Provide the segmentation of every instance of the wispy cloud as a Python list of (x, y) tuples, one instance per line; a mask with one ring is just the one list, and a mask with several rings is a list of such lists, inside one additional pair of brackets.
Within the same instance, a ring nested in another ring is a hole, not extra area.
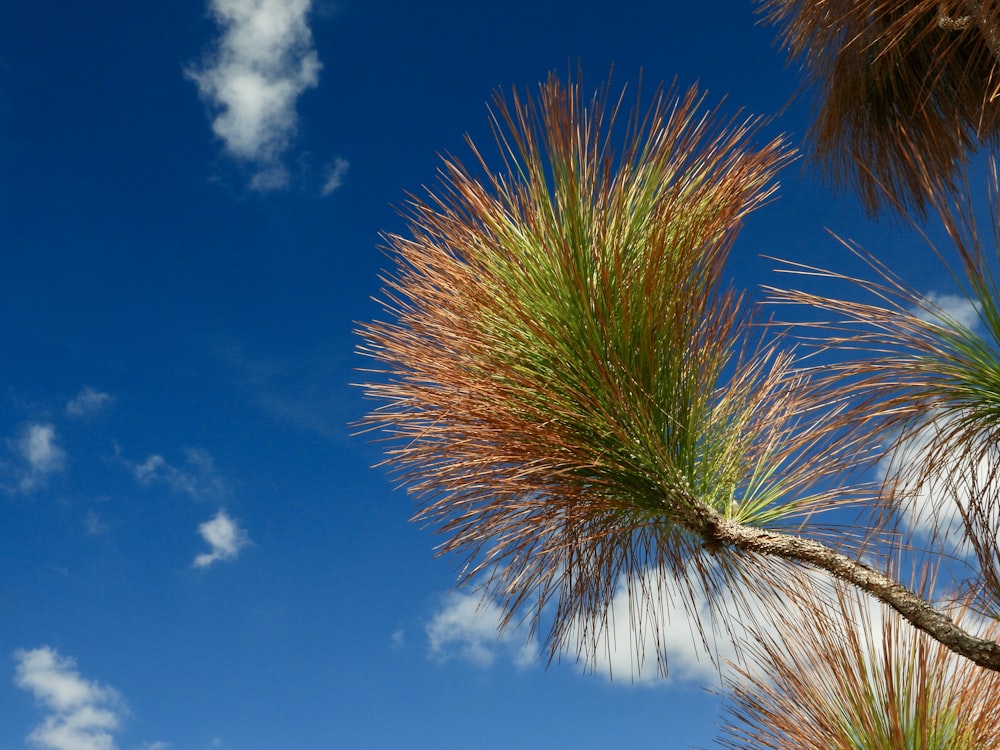
[(347, 404), (341, 394), (329, 387), (329, 382), (343, 379), (350, 366), (349, 361), (342, 352), (314, 351), (300, 353), (293, 357), (260, 356), (239, 345), (230, 345), (219, 352), (223, 362), (254, 403), (274, 419), (293, 428), (317, 433), (328, 438), (336, 438), (345, 436), (344, 425), (351, 420)]
[(132, 462), (122, 457), (120, 447), (115, 445), (117, 458), (129, 469), (137, 482), (142, 485), (164, 484), (174, 491), (196, 498), (218, 496), (225, 493), (225, 483), (215, 468), (213, 458), (209, 452), (200, 448), (188, 448), (184, 449), (185, 469), (170, 464), (161, 454), (149, 454), (143, 462)]
[[(899, 444), (894, 451), (879, 463), (878, 472), (881, 480), (895, 483), (895, 490), (902, 499), (900, 509), (909, 530), (921, 537), (934, 539), (944, 544), (951, 553), (966, 554), (971, 551), (963, 517), (973, 504), (973, 498), (982, 498), (997, 482), (996, 467), (1000, 452), (994, 445), (984, 446), (980, 458), (973, 460), (957, 451), (952, 461), (940, 456), (939, 435), (950, 430), (946, 420), (929, 415), (927, 424)], [(1000, 528), (1000, 504), (977, 501), (978, 507), (989, 508), (992, 528)], [(924, 465), (933, 459), (935, 470), (928, 476), (915, 475), (912, 468)]]
[(68, 416), (73, 417), (82, 417), (99, 411), (112, 400), (111, 394), (99, 391), (89, 386), (82, 389), (77, 395), (67, 403), (65, 411)]
[(398, 650), (404, 647), (406, 639), (406, 633), (404, 628), (398, 628), (392, 633), (390, 641), (392, 648)]
[[(690, 611), (682, 604), (680, 584), (667, 573), (647, 576), (645, 583), (635, 586), (631, 594), (624, 582), (619, 585), (607, 612), (603, 643), (592, 653), (578, 654), (576, 649), (586, 626), (582, 622), (569, 634), (560, 658), (577, 663), (580, 673), (592, 673), (618, 685), (656, 686), (668, 684), (718, 688), (725, 678), (736, 678), (727, 664), (741, 662), (742, 652), (739, 643), (749, 641), (753, 632), (774, 632), (774, 623), (790, 614), (790, 605), (780, 593), (759, 596), (746, 591), (719, 592), (714, 611), (705, 595), (696, 595)], [(526, 642), (517, 628), (498, 633), (503, 612), (496, 602), (458, 591), (445, 597), (426, 627), (429, 656), (438, 661), (460, 660), (485, 669), (504, 659), (521, 668), (540, 663), (537, 641)], [(803, 576), (802, 586), (829, 584), (823, 574), (795, 573)], [(656, 622), (638, 623), (632, 616), (643, 610), (656, 613)], [(640, 603), (633, 598), (640, 589), (657, 596), (657, 601)], [(668, 664), (669, 676), (664, 676), (656, 666), (658, 655)], [(705, 640), (698, 633), (695, 616), (704, 628)], [(723, 624), (713, 612), (727, 615)]]
[[(490, 667), (499, 659), (507, 659), (522, 668), (538, 662), (538, 645), (533, 641), (526, 644), (516, 630), (499, 635), (502, 612), (496, 603), (471, 594), (454, 593), (449, 595), (426, 627), (430, 656), (437, 660), (458, 659), (480, 667)], [(606, 644), (580, 666), (623, 684), (655, 684), (663, 681), (654, 665), (644, 664), (643, 654), (655, 653), (656, 645), (652, 627), (637, 632), (628, 614), (633, 611), (626, 586), (620, 586), (609, 610)], [(669, 644), (667, 654), (671, 679), (707, 685), (719, 682), (719, 670), (692, 632), (690, 618), (678, 602), (665, 599), (660, 608), (659, 638)], [(714, 655), (721, 661), (735, 657), (735, 647), (731, 642), (722, 640), (718, 643)], [(699, 615), (707, 618), (707, 603), (699, 604)], [(576, 660), (576, 654), (567, 649), (563, 654), (567, 659)], [(571, 634), (571, 642), (578, 636)]]
[(55, 427), (49, 423), (32, 423), (25, 426), (20, 435), (13, 443), (13, 448), (22, 463), (19, 473), (18, 488), (25, 493), (45, 485), (50, 476), (65, 469), (67, 454), (57, 443), (57, 435)]
[(83, 519), (84, 530), (88, 536), (100, 536), (108, 532), (109, 526), (94, 510), (88, 510)]
[[(934, 538), (943, 543), (951, 553), (964, 554), (970, 552), (963, 516), (973, 499), (995, 484), (998, 449), (983, 445), (980, 457), (974, 461), (960, 448), (952, 460), (941, 454), (941, 438), (951, 427), (943, 416), (927, 413), (925, 424), (902, 441), (878, 465), (879, 480), (896, 483), (896, 491), (903, 500), (900, 507), (903, 518), (910, 531), (921, 537)], [(932, 322), (954, 323), (975, 332), (980, 325), (980, 305), (966, 296), (931, 292), (924, 297), (929, 309), (914, 310), (916, 317)], [(992, 503), (993, 528), (1000, 528), (1000, 507)], [(932, 462), (936, 469), (928, 475), (914, 473), (914, 469)]]
[[(800, 595), (807, 591), (818, 592), (817, 601), (833, 602), (832, 593), (835, 581), (823, 571), (813, 571), (790, 566), (780, 571), (773, 569), (761, 574), (776, 577), (780, 588), (749, 589), (735, 584), (710, 595), (695, 586), (690, 607), (683, 605), (681, 592), (686, 586), (669, 573), (647, 574), (642, 582), (635, 584), (631, 594), (623, 581), (619, 584), (608, 611), (606, 642), (579, 665), (581, 671), (591, 671), (617, 684), (650, 686), (683, 684), (715, 690), (743, 679), (734, 667), (742, 666), (761, 637), (777, 637), (784, 622), (802, 615), (804, 606)], [(655, 622), (646, 617), (645, 622), (637, 623), (632, 616), (644, 611), (655, 614)], [(658, 649), (668, 669), (668, 675), (662, 674), (656, 663)], [(634, 597), (642, 590), (655, 599), (639, 603)], [(880, 633), (884, 620), (873, 620), (873, 632)], [(875, 613), (880, 606), (877, 600), (865, 598)], [(566, 658), (577, 658), (576, 652), (568, 649), (562, 653)], [(579, 640), (577, 631), (568, 639), (571, 644)], [(697, 631), (699, 622), (705, 638)]]
[(498, 633), (503, 611), (494, 603), (472, 594), (454, 593), (446, 597), (441, 607), (426, 626), (426, 632), (430, 654), (433, 659), (443, 661), (458, 659), (483, 668), (491, 667), (498, 657), (509, 658), (521, 669), (537, 662), (538, 648), (534, 641), (526, 642), (513, 631)]
[(34, 728), (28, 736), (28, 742), (44, 750), (114, 750), (116, 746), (114, 734), (120, 727), (126, 712), (121, 696), (113, 689), (82, 677), (78, 671), (74, 660), (60, 655), (48, 645), (31, 650), (18, 650), (13, 654), (16, 664), (15, 685), (32, 693), (46, 714), (40, 724)]
[[(686, 610), (681, 597), (681, 585), (668, 573), (647, 575), (645, 583), (635, 586), (631, 593), (624, 582), (619, 583), (607, 613), (605, 640), (593, 653), (577, 655), (575, 647), (585, 631), (581, 622), (570, 635), (567, 648), (562, 654), (567, 658), (587, 657), (578, 662), (580, 671), (588, 671), (618, 684), (653, 685), (679, 682), (702, 686), (718, 686), (721, 676), (720, 665), (737, 659), (736, 632), (719, 632), (706, 596), (697, 590), (692, 608)], [(655, 611), (656, 623), (634, 619), (642, 611)], [(641, 604), (635, 598), (640, 590), (657, 600)], [(664, 659), (670, 674), (665, 677), (657, 667), (657, 657)], [(709, 643), (705, 644), (697, 632), (698, 622), (703, 626)], [(731, 608), (730, 592), (724, 592), (725, 608)]]
[(340, 156), (336, 156), (331, 163), (327, 165), (325, 172), (324, 184), (321, 191), (322, 195), (326, 196), (341, 187), (347, 175), (350, 165), (348, 161)]
[(203, 65), (188, 70), (188, 74), (213, 112), (212, 132), (223, 141), (226, 152), (240, 161), (253, 165), (256, 172), (250, 184), (253, 189), (264, 191), (285, 187), (290, 179), (282, 159), (297, 129), (296, 100), (304, 91), (317, 85), (321, 66), (307, 21), (312, 0), (211, 0), (209, 7), (223, 34)]
[(224, 510), (220, 510), (214, 518), (200, 525), (198, 531), (202, 538), (209, 544), (211, 552), (200, 554), (194, 560), (194, 567), (208, 567), (216, 562), (236, 559), (241, 549), (251, 543), (245, 530), (240, 527), (238, 522), (228, 516)]
[[(975, 330), (979, 326), (980, 304), (966, 296), (931, 292), (925, 296), (926, 302), (933, 308), (935, 313), (939, 314), (947, 320), (955, 322), (970, 330)], [(926, 310), (915, 311), (916, 316), (924, 320), (935, 321), (937, 317)]]

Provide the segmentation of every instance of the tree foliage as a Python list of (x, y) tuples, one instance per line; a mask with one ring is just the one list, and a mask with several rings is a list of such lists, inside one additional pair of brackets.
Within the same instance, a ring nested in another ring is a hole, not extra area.
[(368, 421), (390, 427), (400, 444), (389, 455), (407, 484), (427, 500), (418, 518), (433, 524), (447, 537), (442, 549), (467, 556), (466, 577), (488, 571), (492, 590), (512, 612), (529, 602), (539, 615), (553, 598), (557, 609), (549, 641), (556, 652), (574, 631), (596, 640), (621, 575), (635, 590), (660, 590), (649, 571), (676, 571), (693, 584), (711, 588), (735, 571), (709, 562), (700, 538), (686, 529), (697, 502), (731, 517), (769, 523), (810, 506), (806, 496), (776, 507), (806, 475), (776, 481), (772, 475), (787, 433), (794, 429), (800, 380), (790, 371), (790, 359), (771, 348), (754, 349), (742, 296), (724, 284), (723, 267), (740, 220), (773, 192), (775, 172), (790, 156), (780, 139), (755, 149), (750, 143), (755, 121), (718, 123), (698, 91), (660, 92), (647, 112), (628, 121), (624, 150), (615, 154), (611, 140), (622, 99), (608, 103), (608, 90), (590, 100), (552, 76), (535, 100), (498, 101), (494, 124), (505, 170), (495, 175), (481, 157), (482, 182), (452, 158), (446, 161), (441, 189), (408, 209), (411, 236), (388, 238), (397, 266), (385, 307), (395, 322), (364, 327), (369, 353), (388, 366), (389, 382), (369, 385), (370, 394), (386, 403)]
[[(961, 318), (913, 289), (874, 256), (845, 242), (872, 269), (869, 279), (790, 262), (791, 286), (768, 286), (768, 313), (727, 281), (726, 261), (744, 219), (774, 194), (777, 172), (794, 157), (782, 137), (760, 144), (760, 119), (723, 119), (698, 90), (659, 89), (645, 108), (604, 87), (587, 99), (580, 82), (551, 76), (534, 95), (496, 95), (492, 116), (495, 156), (469, 142), (476, 168), (446, 156), (437, 186), (406, 204), (407, 233), (385, 237), (394, 268), (385, 278), (382, 320), (361, 325), (362, 352), (375, 362), (366, 393), (380, 403), (363, 422), (387, 435), (387, 464), (420, 501), (416, 518), (444, 536), (440, 551), (462, 557), (461, 582), (478, 581), (505, 609), (504, 625), (522, 615), (545, 636), (551, 656), (570, 651), (591, 659), (609, 636), (609, 608), (620, 586), (627, 588), (635, 637), (652, 630), (661, 669), (663, 600), (678, 596), (706, 640), (696, 603), (706, 599), (715, 623), (751, 622), (750, 666), (740, 666), (725, 741), (729, 747), (984, 748), (1000, 745), (994, 726), (1000, 702), (1000, 643), (976, 613), (1000, 614), (1000, 295), (994, 274), (1000, 235), (980, 236), (960, 173), (971, 151), (1000, 137), (997, 10), (992, 0), (929, 2), (766, 0), (765, 11), (819, 93), (813, 155), (835, 181), (852, 184), (870, 212), (887, 205), (939, 212), (959, 263), (944, 267), (962, 290), (972, 318)], [(934, 520), (932, 568), (957, 556), (966, 573), (960, 609), (941, 603), (927, 576), (910, 587), (902, 564), (918, 542), (905, 523), (921, 512)], [(795, 601), (793, 614), (756, 629), (749, 599), (778, 593)], [(795, 289), (794, 274), (820, 278), (847, 291), (827, 296)], [(783, 323), (767, 317), (784, 304), (812, 310), (812, 318)], [(813, 365), (815, 351), (836, 353), (831, 364)], [(848, 505), (859, 511), (852, 524), (837, 525)], [(870, 481), (877, 464), (886, 481)], [(994, 216), (1000, 215), (993, 171)]]
[(810, 132), (810, 155), (833, 184), (855, 189), (871, 214), (883, 209), (909, 206), (921, 213), (934, 201), (930, 185), (941, 183), (949, 193), (958, 189), (969, 154), (984, 144), (995, 146), (1000, 140), (1000, 6), (993, 0), (761, 0), (761, 10), (766, 21), (779, 27), (781, 43), (804, 72), (804, 84), (814, 98), (815, 120)]
[[(796, 615), (776, 620), (771, 630), (758, 630), (748, 648), (748, 666), (736, 668), (720, 744), (732, 750), (878, 750), (901, 749), (938, 750), (995, 750), (1000, 747), (997, 717), (1000, 713), (1000, 674), (977, 667), (911, 627), (888, 608), (841, 584), (825, 588), (814, 585), (801, 588)], [(954, 616), (960, 623), (973, 618), (968, 609), (958, 609)], [(995, 624), (986, 630), (993, 637), (998, 632)]]

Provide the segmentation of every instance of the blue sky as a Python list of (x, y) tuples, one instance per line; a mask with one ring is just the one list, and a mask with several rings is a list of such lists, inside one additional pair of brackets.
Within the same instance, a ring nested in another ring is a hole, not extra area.
[[(402, 231), (393, 206), (434, 180), (441, 152), (464, 156), (463, 133), (484, 144), (490, 137), (485, 104), (496, 87), (533, 88), (551, 72), (582, 66), (585, 82), (603, 83), (613, 63), (615, 84), (698, 81), (730, 113), (776, 114), (798, 85), (749, 2), (601, 4), (584, 0), (404, 3), (391, 0), (218, 0), (4, 3), (0, 13), (0, 406), (0, 750), (247, 750), (361, 748), (711, 747), (719, 716), (710, 670), (691, 656), (685, 629), (678, 627), (676, 671), (667, 681), (631, 680), (626, 635), (617, 642), (614, 677), (583, 674), (571, 657), (549, 667), (521, 632), (498, 641), (495, 610), (451, 590), (456, 560), (433, 559), (434, 537), (408, 523), (412, 501), (378, 470), (379, 448), (349, 433), (366, 406), (357, 387), (354, 323), (377, 315), (380, 232)], [(857, 269), (822, 228), (858, 239), (921, 289), (938, 289), (924, 248), (889, 224), (867, 224), (851, 196), (835, 197), (797, 164), (785, 171), (778, 200), (752, 216), (734, 251), (733, 278), (746, 287), (774, 280), (766, 254)], [(802, 138), (809, 108), (799, 101), (764, 130)]]

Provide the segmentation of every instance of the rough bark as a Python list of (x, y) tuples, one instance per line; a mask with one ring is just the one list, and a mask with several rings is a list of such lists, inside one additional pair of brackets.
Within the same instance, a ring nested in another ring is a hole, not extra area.
[(995, 59), (1000, 63), (1000, 21), (995, 13), (990, 13), (984, 6), (987, 0), (966, 0), (965, 5), (969, 12), (967, 15), (957, 17), (941, 14), (938, 21), (938, 27), (949, 30), (963, 30), (974, 24), (978, 26), (985, 42), (993, 54)]
[(690, 530), (701, 536), (710, 548), (729, 547), (805, 564), (824, 571), (863, 590), (895, 610), (915, 627), (923, 631), (952, 651), (987, 669), (1000, 672), (1000, 644), (974, 636), (957, 625), (951, 618), (905, 586), (882, 572), (813, 540), (779, 532), (767, 531), (743, 525), (728, 519), (707, 506), (701, 506), (691, 515)]
[(992, 52), (996, 60), (1000, 63), (1000, 25), (995, 10), (990, 14), (983, 6), (993, 4), (982, 0), (967, 0), (968, 7), (980, 30), (987, 45)]

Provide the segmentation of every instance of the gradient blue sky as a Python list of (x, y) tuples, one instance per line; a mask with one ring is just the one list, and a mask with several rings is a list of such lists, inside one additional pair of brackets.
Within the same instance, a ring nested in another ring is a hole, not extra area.
[[(465, 155), (463, 132), (484, 143), (490, 138), (485, 104), (495, 87), (535, 87), (548, 73), (582, 65), (585, 83), (602, 83), (613, 63), (615, 83), (699, 82), (729, 110), (772, 115), (788, 102), (798, 83), (747, 1), (688, 3), (570, 1), (216, 0), (216, 12), (200, 1), (4, 2), (0, 8), (0, 644), (0, 749), (5, 750), (326, 750), (330, 748), (507, 748), (710, 747), (716, 734), (719, 702), (704, 690), (712, 674), (691, 660), (683, 628), (678, 630), (676, 673), (668, 681), (631, 683), (626, 636), (619, 638), (615, 678), (583, 674), (570, 657), (547, 668), (521, 634), (497, 641), (494, 612), (461, 595), (450, 595), (455, 561), (433, 559), (434, 538), (408, 522), (411, 501), (377, 470), (378, 448), (350, 435), (349, 423), (363, 414), (352, 322), (377, 316), (379, 232), (403, 229), (391, 206), (434, 179), (441, 152)], [(779, 200), (752, 217), (734, 252), (733, 276), (746, 286), (775, 280), (761, 253), (855, 268), (822, 229), (827, 226), (861, 241), (921, 288), (936, 288), (926, 252), (889, 225), (866, 224), (851, 197), (835, 198), (798, 164), (785, 172)], [(765, 130), (802, 137), (809, 109), (799, 102)], [(266, 87), (246, 73), (266, 72)]]

